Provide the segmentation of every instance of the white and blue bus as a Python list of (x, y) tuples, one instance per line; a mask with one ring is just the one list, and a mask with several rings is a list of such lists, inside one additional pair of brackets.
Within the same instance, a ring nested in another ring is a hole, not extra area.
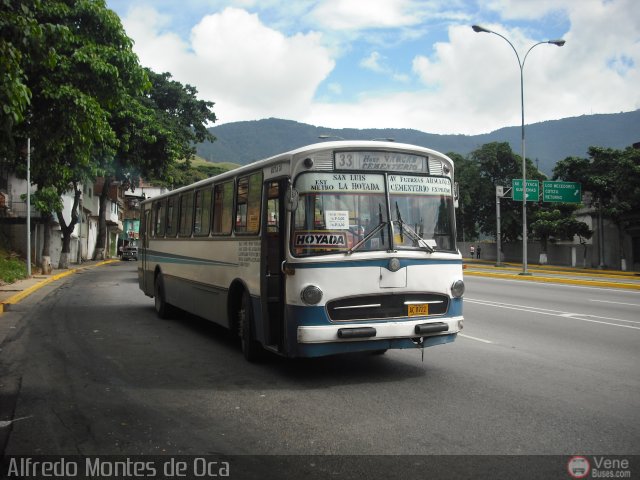
[(359, 351), (384, 352), (389, 349), (425, 347), (452, 342), (463, 325), (462, 297), (464, 292), (462, 257), (456, 246), (454, 164), (447, 156), (427, 148), (390, 142), (368, 141), (336, 141), (311, 145), (265, 159), (142, 202), (141, 235), (138, 266), (139, 285), (145, 294), (154, 298), (158, 316), (168, 317), (181, 309), (227, 327), (239, 335), (244, 355), (250, 361), (258, 360), (266, 350), (288, 357), (313, 357)]

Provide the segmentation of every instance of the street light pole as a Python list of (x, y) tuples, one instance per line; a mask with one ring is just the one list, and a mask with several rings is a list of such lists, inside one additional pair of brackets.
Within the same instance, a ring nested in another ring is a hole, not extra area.
[(31, 180), (30, 175), (30, 164), (31, 156), (30, 158), (31, 148), (31, 142), (30, 137), (27, 140), (27, 184), (26, 207), (26, 223), (27, 227), (26, 231), (27, 239), (26, 265), (27, 271), (27, 277), (31, 277), (31, 229), (31, 201), (30, 197), (31, 193), (31, 188), (30, 184)]
[(323, 139), (324, 140), (329, 139), (346, 140), (343, 137), (335, 135), (322, 134), (318, 136), (319, 139)]
[(522, 240), (523, 244), (522, 263), (523, 268), (521, 274), (528, 275), (527, 266), (527, 225), (526, 204), (527, 200), (526, 185), (526, 166), (525, 143), (525, 128), (524, 105), (524, 66), (528, 55), (534, 47), (543, 44), (552, 44), (560, 47), (567, 43), (563, 39), (543, 41), (536, 43), (530, 47), (521, 61), (518, 52), (512, 43), (504, 36), (497, 32), (485, 28), (478, 25), (473, 25), (472, 28), (476, 33), (492, 33), (504, 39), (510, 46), (515, 53), (520, 71), (521, 122), (521, 140), (522, 172), (523, 203), (522, 220)]

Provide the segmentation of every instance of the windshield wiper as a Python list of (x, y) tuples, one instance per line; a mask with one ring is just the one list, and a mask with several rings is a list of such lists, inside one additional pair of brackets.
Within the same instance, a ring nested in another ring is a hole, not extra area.
[(368, 234), (360, 241), (348, 250), (346, 253), (348, 255), (350, 254), (364, 244), (370, 239), (383, 229), (387, 224), (387, 222), (383, 222), (378, 225)]
[(399, 207), (397, 201), (395, 204), (396, 209), (397, 221), (400, 227), (400, 237), (401, 243), (404, 243), (404, 232), (405, 230), (410, 239), (416, 242), (418, 246), (424, 249), (430, 253), (434, 253), (435, 250), (419, 235), (407, 224), (403, 221), (401, 215)]
[(346, 253), (348, 255), (350, 254), (364, 244), (379, 232), (381, 232), (381, 238), (383, 246), (384, 244), (384, 227), (389, 223), (384, 222), (382, 212), (381, 204), (379, 204), (379, 224), (359, 242), (349, 249)]

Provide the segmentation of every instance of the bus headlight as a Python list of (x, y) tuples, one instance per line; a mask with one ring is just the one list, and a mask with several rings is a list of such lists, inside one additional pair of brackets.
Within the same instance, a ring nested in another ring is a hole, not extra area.
[(452, 296), (456, 298), (462, 297), (462, 294), (463, 296), (465, 290), (465, 286), (463, 280), (457, 280), (452, 284), (451, 289)]
[(313, 285), (309, 285), (302, 290), (301, 294), (301, 298), (303, 302), (309, 305), (313, 305), (318, 304), (321, 300), (323, 295), (322, 290), (318, 287)]

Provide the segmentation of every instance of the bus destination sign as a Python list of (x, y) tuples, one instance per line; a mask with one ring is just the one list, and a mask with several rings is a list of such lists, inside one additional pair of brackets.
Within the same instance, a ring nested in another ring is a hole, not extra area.
[(346, 151), (334, 153), (335, 170), (344, 169), (366, 171), (385, 171), (408, 172), (426, 172), (427, 157), (423, 156), (404, 153), (394, 152), (364, 151)]

